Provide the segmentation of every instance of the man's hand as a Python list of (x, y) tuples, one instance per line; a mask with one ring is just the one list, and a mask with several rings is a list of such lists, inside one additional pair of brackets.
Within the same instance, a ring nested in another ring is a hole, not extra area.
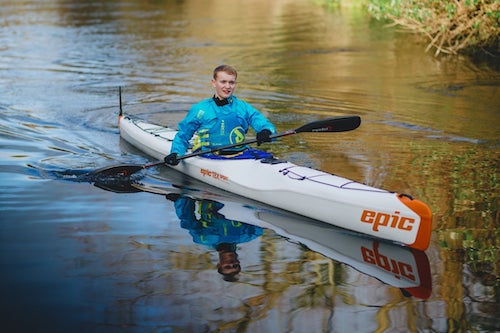
[(259, 147), (262, 143), (266, 142), (270, 142), (271, 140), (270, 136), (272, 134), (270, 130), (266, 129), (265, 129), (256, 134), (258, 135), (256, 136), (257, 140), (257, 144)]
[(178, 165), (180, 161), (178, 158), (178, 154), (176, 153), (171, 153), (164, 158), (164, 162), (168, 165), (174, 166)]

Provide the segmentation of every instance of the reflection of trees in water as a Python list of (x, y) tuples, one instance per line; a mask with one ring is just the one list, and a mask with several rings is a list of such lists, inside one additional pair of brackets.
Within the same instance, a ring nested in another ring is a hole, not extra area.
[[(434, 284), (436, 297), (442, 297), (445, 302), (446, 313), (442, 315), (459, 327), (471, 327), (478, 318), (487, 322), (493, 322), (500, 316), (497, 309), (500, 297), (500, 265), (498, 259), (500, 255), (500, 210), (497, 190), (500, 176), (498, 172), (498, 152), (477, 150), (473, 144), (466, 143), (445, 146), (435, 143), (428, 146), (425, 153), (414, 147), (415, 155), (419, 156), (418, 167), (408, 169), (402, 164), (394, 166), (398, 169), (404, 171), (414, 184), (418, 183), (418, 173), (433, 175), (421, 186), (417, 186), (423, 192), (414, 194), (430, 204), (434, 215), (433, 226), (440, 252), (440, 259), (434, 263), (433, 275), (442, 274)], [(476, 298), (468, 297), (472, 290), (482, 296)], [(386, 177), (395, 177), (395, 181), (399, 179), (397, 173), (391, 173)], [(498, 330), (498, 326), (489, 326)]]
[(498, 304), (500, 301), (500, 285), (498, 275), (485, 272), (492, 271), (492, 262), (489, 263), (476, 263), (465, 265), (464, 274), (464, 284), (466, 287), (466, 317), (468, 321), (474, 329), (483, 329), (500, 330), (500, 325), (497, 318), (500, 318), (500, 311)]
[[(477, 160), (478, 156), (470, 151), (453, 159), (450, 185), (453, 187), (450, 217), (443, 221), (443, 227), (437, 232), (442, 251), (444, 262), (454, 266), (445, 268), (447, 278), (452, 278), (454, 282), (449, 294), (445, 295), (450, 309), (461, 309), (449, 315), (465, 327), (499, 330), (498, 319), (500, 315), (498, 307), (500, 300), (500, 264), (498, 260), (500, 256), (500, 244), (499, 211), (497, 194), (493, 191), (487, 190), (495, 187), (494, 183), (498, 183), (498, 175), (493, 172), (495, 161), (488, 158), (482, 161)], [(474, 175), (472, 177), (463, 177), (464, 174)]]
[(500, 298), (499, 249), (499, 239), (498, 230), (466, 229), (450, 229), (438, 232), (442, 247), (441, 254), (443, 267), (438, 271), (447, 272), (442, 274), (441, 288), (437, 290), (436, 297), (440, 297), (445, 301), (446, 317), (450, 319), (456, 327), (475, 329), (500, 330), (498, 319), (500, 315), (498, 305)]
[[(277, 247), (273, 237), (262, 237), (261, 256), (263, 264), (262, 271), (262, 293), (245, 299), (243, 303), (244, 316), (236, 321), (223, 323), (218, 329), (238, 328), (247, 327), (253, 322), (259, 321), (264, 319), (274, 312), (293, 317), (293, 314), (299, 311), (308, 311), (312, 309), (322, 309), (333, 313), (335, 290), (334, 278), (335, 266), (339, 271), (343, 266), (315, 252), (301, 247), (303, 258), (289, 260), (283, 258), (283, 254)], [(310, 327), (318, 327), (316, 323)], [(287, 325), (293, 326), (289, 321)]]

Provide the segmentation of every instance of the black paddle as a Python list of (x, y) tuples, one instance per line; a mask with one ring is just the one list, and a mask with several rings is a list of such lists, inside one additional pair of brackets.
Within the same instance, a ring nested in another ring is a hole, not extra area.
[[(296, 129), (283, 132), (271, 135), (271, 138), (277, 138), (305, 132), (343, 132), (353, 130), (360, 126), (361, 120), (359, 116), (342, 116), (312, 122), (304, 125)], [(91, 175), (100, 177), (117, 176), (129, 176), (141, 170), (165, 164), (165, 161), (142, 165), (126, 164), (106, 167), (93, 171)], [(180, 160), (205, 154), (209, 154), (226, 149), (233, 148), (239, 146), (256, 143), (258, 139), (254, 138), (238, 143), (218, 147), (208, 150), (200, 151), (177, 157)]]

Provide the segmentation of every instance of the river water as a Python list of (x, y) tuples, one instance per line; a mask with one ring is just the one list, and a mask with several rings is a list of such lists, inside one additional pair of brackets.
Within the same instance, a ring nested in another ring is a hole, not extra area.
[[(499, 332), (500, 285), (499, 246), (500, 74), (494, 63), (474, 63), (464, 57), (434, 58), (413, 37), (371, 20), (357, 7), (326, 8), (310, 0), (140, 1), (1, 0), (0, 25), (0, 178), (2, 189), (0, 200), (1, 327), (10, 332), (408, 332)], [(338, 174), (377, 187), (410, 194), (429, 204), (434, 214), (431, 245), (424, 253), (364, 238), (237, 198), (190, 181), (162, 168), (147, 170), (141, 192), (118, 193), (94, 186), (78, 177), (96, 168), (119, 163), (146, 163), (150, 160), (120, 141), (117, 128), (118, 86), (123, 87), (124, 112), (149, 121), (175, 126), (192, 104), (211, 94), (210, 78), (213, 67), (227, 62), (239, 70), (237, 95), (257, 106), (282, 132), (310, 121), (338, 115), (361, 115), (362, 127), (346, 133), (290, 136), (266, 147), (280, 158)], [(217, 273), (218, 254), (214, 245), (221, 229), (229, 233), (238, 253), (242, 271), (234, 282)], [(374, 256), (377, 268), (353, 254), (361, 248)], [(215, 220), (209, 234), (195, 228), (207, 217)], [(411, 275), (395, 268), (411, 267)]]

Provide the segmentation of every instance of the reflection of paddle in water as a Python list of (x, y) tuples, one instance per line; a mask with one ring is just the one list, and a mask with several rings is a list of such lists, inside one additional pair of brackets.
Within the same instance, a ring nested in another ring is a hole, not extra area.
[(263, 235), (263, 229), (257, 226), (252, 225), (233, 220), (227, 219), (220, 211), (225, 205), (216, 201), (203, 199), (199, 200), (173, 193), (166, 195), (166, 198), (174, 202), (176, 213), (180, 220), (182, 228), (187, 229), (192, 237), (194, 242), (200, 244), (213, 248), (218, 251), (219, 257), (219, 261), (217, 267), (218, 272), (224, 276), (224, 280), (229, 281), (235, 281), (241, 270), (240, 262), (236, 250), (237, 244), (248, 242)]

